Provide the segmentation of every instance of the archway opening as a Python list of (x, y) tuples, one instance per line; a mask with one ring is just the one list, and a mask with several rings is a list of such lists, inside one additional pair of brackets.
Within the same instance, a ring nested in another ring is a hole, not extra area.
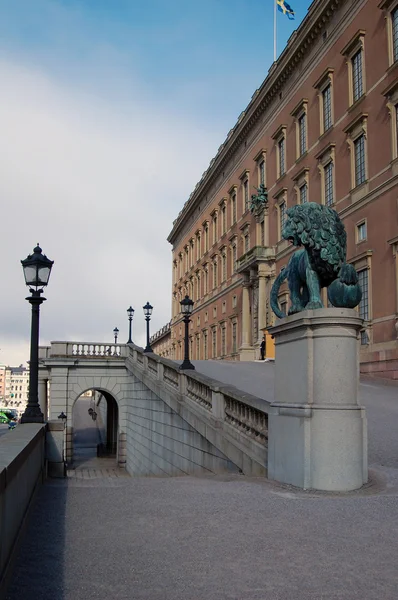
[(118, 406), (114, 397), (107, 391), (96, 389), (86, 391), (79, 396), (74, 405), (72, 414), (73, 428), (73, 463), (87, 463), (98, 457), (116, 459), (117, 455), (118, 425)]

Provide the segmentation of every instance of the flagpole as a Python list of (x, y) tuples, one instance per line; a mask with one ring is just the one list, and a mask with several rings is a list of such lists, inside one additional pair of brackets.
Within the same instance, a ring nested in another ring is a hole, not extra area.
[(276, 62), (277, 56), (277, 4), (276, 0), (272, 0), (274, 1), (274, 62)]

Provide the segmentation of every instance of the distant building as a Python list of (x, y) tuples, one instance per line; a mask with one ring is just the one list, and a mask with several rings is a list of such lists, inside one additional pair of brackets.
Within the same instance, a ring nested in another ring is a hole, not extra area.
[[(290, 257), (292, 249), (281, 235), (288, 207), (311, 200), (334, 208), (343, 220), (348, 234), (347, 260), (356, 267), (363, 292), (359, 313), (365, 324), (361, 336), (361, 371), (398, 380), (398, 1), (334, 0), (315, 0), (303, 21), (237, 121), (175, 220), (168, 239), (173, 248), (173, 279), (171, 335), (171, 357), (182, 359), (184, 331), (179, 303), (187, 293), (195, 302), (190, 329), (191, 359), (252, 360), (259, 357), (259, 346), (265, 333), (267, 357), (273, 353), (273, 343), (266, 331), (275, 321), (268, 302), (273, 281)], [(265, 186), (268, 198), (266, 205), (252, 206), (251, 197), (260, 185)], [(279, 299), (281, 307), (287, 312), (289, 307), (288, 290), (282, 286)]]
[(168, 358), (172, 358), (171, 353), (171, 323), (169, 323), (164, 326), (150, 338), (150, 344), (153, 352), (160, 356)]
[[(29, 386), (29, 369), (21, 365), (18, 367), (5, 367), (5, 389), (3, 405), (9, 408), (13, 408), (17, 410), (20, 415), (24, 412), (28, 400)], [(1, 369), (0, 371), (0, 379), (1, 377)]]

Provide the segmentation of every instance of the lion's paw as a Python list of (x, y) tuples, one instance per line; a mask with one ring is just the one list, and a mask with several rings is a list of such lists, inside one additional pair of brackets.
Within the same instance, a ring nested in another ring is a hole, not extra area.
[(323, 306), (322, 302), (318, 301), (314, 301), (316, 302), (308, 302), (305, 308), (308, 310), (315, 309), (323, 308)]

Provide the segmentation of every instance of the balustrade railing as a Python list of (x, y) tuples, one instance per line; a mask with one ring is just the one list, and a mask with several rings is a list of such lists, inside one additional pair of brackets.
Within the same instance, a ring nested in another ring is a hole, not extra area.
[(117, 356), (120, 357), (121, 355), (121, 349), (120, 345), (110, 344), (84, 344), (76, 343), (72, 345), (72, 356), (99, 357), (104, 357), (104, 358)]
[(210, 412), (212, 409), (212, 392), (210, 387), (190, 377), (187, 377), (187, 383), (186, 392), (188, 397), (196, 402)]
[(224, 394), (225, 408), (225, 420), (235, 428), (261, 443), (266, 445), (268, 438), (268, 415), (264, 412), (259, 410), (236, 399)]
[(177, 390), (179, 389), (179, 376), (178, 372), (174, 369), (166, 365), (164, 365), (163, 374), (163, 378), (164, 382)]

